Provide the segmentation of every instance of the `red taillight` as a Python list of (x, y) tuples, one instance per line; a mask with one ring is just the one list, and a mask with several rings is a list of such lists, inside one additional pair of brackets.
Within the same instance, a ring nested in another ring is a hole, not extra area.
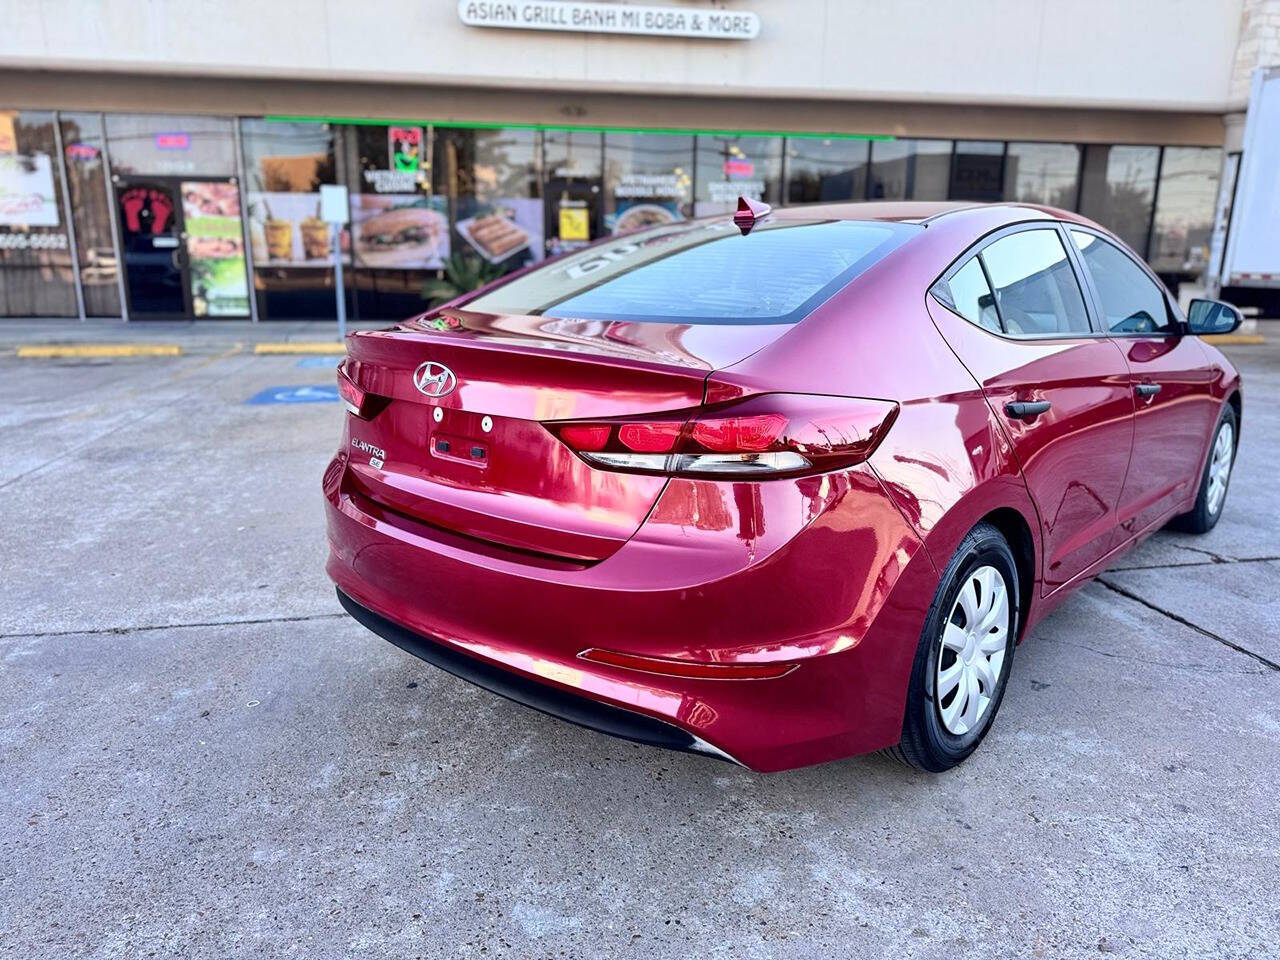
[(680, 436), (685, 420), (677, 421), (642, 421), (619, 424), (618, 437), (620, 443), (629, 450), (638, 453), (666, 453), (673, 450)]
[(337, 383), (340, 396), (348, 410), (356, 416), (363, 416), (363, 411), (367, 395), (365, 391), (360, 388), (339, 368), (337, 372)]
[(608, 442), (612, 428), (606, 424), (567, 424), (562, 427), (560, 434), (561, 439), (574, 450), (582, 452), (598, 451), (603, 450)]
[(745, 400), (679, 412), (609, 420), (552, 422), (545, 427), (593, 466), (616, 470), (694, 476), (761, 478), (827, 471), (859, 462), (869, 456), (897, 415), (897, 403), (882, 400), (789, 394), (761, 394)]
[(680, 660), (622, 653), (596, 648), (589, 648), (578, 655), (580, 659), (607, 665), (651, 673), (683, 678), (728, 680), (739, 679), (769, 679), (782, 677), (796, 669), (799, 664), (791, 663), (720, 663)]
[(692, 439), (708, 450), (715, 452), (758, 452), (768, 450), (778, 439), (787, 425), (787, 418), (779, 413), (698, 419), (692, 424)]

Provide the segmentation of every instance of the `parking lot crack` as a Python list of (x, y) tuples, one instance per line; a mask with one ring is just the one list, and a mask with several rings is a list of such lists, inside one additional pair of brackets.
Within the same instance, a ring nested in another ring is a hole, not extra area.
[(1161, 615), (1185, 626), (1219, 643), (1254, 659), (1273, 670), (1280, 672), (1280, 664), (1262, 655), (1248, 649), (1175, 613), (1165, 609), (1133, 592), (1098, 576), (1096, 582), (1115, 593), (1140, 604)]
[(76, 629), (53, 631), (0, 634), (0, 640), (57, 638), (69, 636), (118, 635), (169, 630), (197, 628), (246, 626), (342, 619), (348, 615), (343, 611), (334, 613), (243, 619), (234, 619), (108, 627), (104, 628)]
[(1260, 563), (1280, 561), (1280, 556), (1272, 556), (1237, 558), (1224, 558), (1214, 554), (1215, 559), (1200, 561), (1191, 561), (1180, 563), (1154, 564), (1110, 567), (1108, 572), (1121, 572), (1151, 570), (1178, 569), (1196, 566), (1207, 566), (1223, 564), (1237, 564)]

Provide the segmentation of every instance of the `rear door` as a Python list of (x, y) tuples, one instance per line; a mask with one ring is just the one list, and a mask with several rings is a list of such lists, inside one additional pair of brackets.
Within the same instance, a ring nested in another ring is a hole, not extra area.
[(1133, 431), (1133, 406), (1128, 369), (1118, 346), (1092, 328), (1081, 287), (1065, 246), (1066, 236), (1054, 225), (1036, 224), (1016, 227), (994, 235), (978, 251), (952, 268), (934, 288), (930, 309), (942, 333), (979, 383), (1013, 446), (1040, 517), (1044, 552), (1043, 569), (1046, 590), (1062, 585), (1106, 554), (1116, 542), (1116, 511), (1130, 455)]
[(1186, 335), (1158, 281), (1119, 247), (1092, 230), (1072, 227), (1070, 231), (1105, 330), (1121, 350), (1127, 361), (1136, 407), (1133, 457), (1118, 505), (1119, 521), (1127, 535), (1141, 532), (1187, 499), (1200, 476), (1200, 465), (1218, 410), (1210, 392), (1213, 373), (1196, 338)]

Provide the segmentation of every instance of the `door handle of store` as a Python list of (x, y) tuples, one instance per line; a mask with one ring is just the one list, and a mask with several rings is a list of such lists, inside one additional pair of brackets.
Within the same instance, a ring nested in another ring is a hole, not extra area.
[(1140, 383), (1135, 386), (1137, 395), (1143, 397), (1152, 397), (1159, 393), (1162, 388), (1162, 384), (1144, 383)]
[(1007, 416), (1014, 419), (1028, 419), (1047, 412), (1051, 407), (1051, 403), (1047, 401), (1024, 402), (1019, 401), (1006, 403), (1004, 409)]

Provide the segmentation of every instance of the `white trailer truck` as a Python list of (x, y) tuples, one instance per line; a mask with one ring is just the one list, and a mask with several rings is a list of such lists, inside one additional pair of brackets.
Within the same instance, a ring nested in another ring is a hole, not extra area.
[(1254, 74), (1246, 121), (1241, 154), (1229, 156), (1224, 168), (1210, 256), (1210, 290), (1225, 288), (1263, 288), (1280, 291), (1280, 66), (1258, 69)]

